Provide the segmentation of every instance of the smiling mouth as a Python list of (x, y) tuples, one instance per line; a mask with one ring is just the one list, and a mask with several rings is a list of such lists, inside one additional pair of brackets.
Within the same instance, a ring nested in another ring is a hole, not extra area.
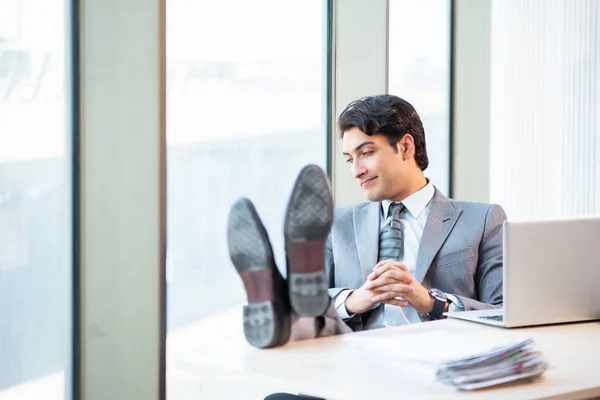
[(363, 188), (364, 188), (374, 181), (376, 178), (377, 177), (373, 178), (372, 178), (364, 181), (360, 183), (362, 189)]

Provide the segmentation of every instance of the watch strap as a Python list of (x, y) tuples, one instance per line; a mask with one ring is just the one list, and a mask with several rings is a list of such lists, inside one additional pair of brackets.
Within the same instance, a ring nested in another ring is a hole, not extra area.
[(437, 298), (432, 296), (434, 300), (434, 305), (433, 310), (428, 314), (432, 317), (437, 319), (441, 317), (446, 305), (447, 301), (448, 300), (441, 300)]

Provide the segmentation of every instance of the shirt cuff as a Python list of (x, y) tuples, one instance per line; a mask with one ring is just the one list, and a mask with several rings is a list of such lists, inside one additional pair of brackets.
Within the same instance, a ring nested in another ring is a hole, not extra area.
[(351, 318), (356, 314), (349, 314), (345, 305), (346, 298), (354, 291), (349, 289), (345, 289), (338, 293), (334, 300), (334, 305), (337, 313), (340, 319), (345, 320)]
[(448, 308), (448, 312), (462, 311), (464, 310), (464, 306), (461, 300), (456, 296), (452, 294), (447, 294), (448, 298), (451, 302)]

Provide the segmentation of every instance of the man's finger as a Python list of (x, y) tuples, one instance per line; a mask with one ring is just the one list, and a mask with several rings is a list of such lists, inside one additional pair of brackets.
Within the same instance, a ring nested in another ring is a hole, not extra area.
[(383, 302), (384, 304), (397, 305), (395, 306), (405, 307), (409, 306), (409, 305), (408, 301), (404, 300), (392, 299)]
[(373, 269), (374, 270), (375, 270), (389, 263), (392, 263), (396, 260), (388, 259), (386, 260), (382, 260), (377, 263)]
[(382, 273), (385, 270), (387, 270), (391, 268), (398, 268), (404, 271), (409, 272), (411, 272), (410, 271), (406, 265), (397, 261), (391, 260), (383, 260), (376, 264), (371, 273), (372, 274), (378, 272)]
[(397, 269), (390, 269), (379, 276), (379, 280), (381, 278), (387, 278), (402, 282), (408, 284), (412, 283), (414, 279), (410, 273), (409, 272), (401, 271)]
[(374, 270), (367, 276), (367, 280), (373, 280), (380, 276), (382, 274), (387, 271), (391, 268), (388, 264), (382, 264), (382, 265), (378, 267), (376, 266)]
[(368, 281), (374, 281), (383, 277), (387, 277), (401, 281), (410, 284), (413, 280), (413, 278), (409, 271), (400, 270), (394, 267), (389, 267), (385, 266), (379, 271), (373, 271), (367, 278)]
[(391, 259), (386, 259), (388, 260), (383, 260), (377, 263), (373, 269), (374, 270), (375, 270), (387, 264), (394, 266), (396, 266), (405, 270), (408, 271), (408, 269), (405, 264), (402, 263), (398, 261)]
[(364, 288), (367, 290), (375, 290), (379, 287), (385, 285), (397, 283), (399, 282), (397, 280), (386, 277), (380, 277), (373, 281), (368, 281), (364, 284)]
[(371, 298), (371, 301), (376, 303), (379, 302), (383, 302), (391, 300), (398, 296), (403, 297), (404, 297), (413, 293), (411, 292), (414, 292), (414, 288), (410, 287), (406, 287), (409, 289), (405, 290), (398, 290), (393, 292), (389, 292), (389, 291), (384, 293), (378, 294)]
[(401, 297), (405, 295), (409, 295), (415, 292), (415, 288), (407, 285), (394, 283), (395, 284), (388, 284), (380, 286), (371, 290), (377, 293), (381, 293), (392, 292), (397, 296)]
[(377, 289), (382, 286), (386, 285), (395, 284), (409, 285), (413, 283), (414, 279), (410, 276), (382, 276), (372, 281), (367, 281), (364, 285), (365, 290), (373, 290)]

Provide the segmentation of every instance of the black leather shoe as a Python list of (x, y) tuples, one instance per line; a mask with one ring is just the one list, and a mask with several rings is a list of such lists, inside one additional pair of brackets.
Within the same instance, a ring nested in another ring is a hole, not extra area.
[(271, 245), (266, 231), (253, 205), (249, 199), (243, 198), (235, 202), (230, 211), (227, 230), (229, 253), (231, 260), (242, 279), (247, 294), (248, 302), (243, 311), (243, 323), (245, 336), (249, 344), (259, 348), (267, 348), (285, 344), (289, 339), (291, 326), (290, 317), (290, 309), (286, 283), (276, 266)]
[(328, 287), (328, 280), (325, 272), (324, 263), (325, 244), (331, 228), (333, 219), (333, 203), (330, 185), (327, 177), (322, 169), (315, 165), (308, 165), (302, 169), (295, 183), (287, 208), (284, 227), (285, 245), (287, 261), (287, 278), (290, 302), (292, 308), (298, 315), (314, 317), (323, 315), (329, 306), (330, 298), (327, 291)]

